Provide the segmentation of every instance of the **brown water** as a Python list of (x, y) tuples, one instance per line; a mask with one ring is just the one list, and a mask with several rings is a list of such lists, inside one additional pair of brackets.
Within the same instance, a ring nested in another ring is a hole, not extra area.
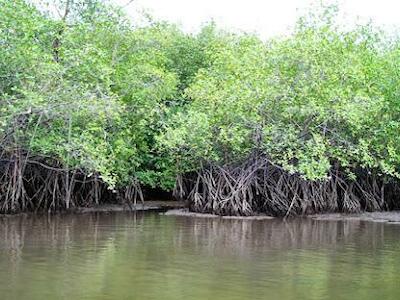
[(217, 300), (252, 299), (364, 299), (400, 299), (400, 225), (355, 221), (318, 221), (309, 219), (252, 221), (163, 216), (153, 213), (140, 214), (126, 213), (0, 218), (0, 299), (27, 299), (31, 300), (64, 299), (186, 299)]

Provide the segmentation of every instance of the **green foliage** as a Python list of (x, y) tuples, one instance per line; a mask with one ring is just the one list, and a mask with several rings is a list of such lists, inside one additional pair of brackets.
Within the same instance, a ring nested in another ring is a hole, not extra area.
[(250, 34), (236, 35), (218, 30), (214, 24), (207, 25), (197, 35), (184, 33), (174, 25), (156, 21), (143, 27), (133, 25), (120, 9), (102, 1), (60, 0), (55, 10), (47, 10), (23, 0), (10, 1), (0, 0), (0, 139), (2, 148), (10, 152), (18, 148), (29, 152), (32, 157), (49, 157), (58, 161), (66, 168), (83, 170), (88, 174), (98, 174), (112, 188), (128, 185), (136, 180), (145, 185), (171, 190), (177, 175), (199, 169), (203, 163), (233, 163), (246, 159), (253, 151), (260, 151), (290, 172), (297, 172), (311, 180), (324, 179), (335, 164), (347, 169), (351, 178), (358, 167), (383, 175), (399, 177), (400, 143), (397, 134), (400, 127), (400, 73), (400, 42), (392, 40), (371, 25), (359, 26), (347, 31), (335, 22), (338, 12), (336, 7), (323, 7), (321, 12), (300, 18), (293, 35), (264, 42)]
[[(350, 170), (360, 167), (370, 169), (382, 174), (397, 176), (398, 164), (398, 140), (395, 135), (398, 117), (394, 115), (397, 101), (398, 74), (395, 70), (397, 49), (390, 44), (383, 34), (370, 26), (358, 26), (351, 30), (344, 30), (335, 23), (336, 7), (326, 7), (320, 15), (308, 16), (300, 19), (293, 35), (280, 39), (273, 39), (264, 44), (255, 37), (246, 35), (236, 36), (226, 34), (221, 37), (224, 41), (219, 47), (211, 46), (212, 62), (210, 66), (199, 71), (194, 82), (187, 90), (187, 94), (193, 101), (184, 114), (191, 119), (195, 115), (201, 115), (203, 125), (194, 127), (189, 121), (173, 120), (166, 131), (164, 144), (176, 154), (176, 149), (192, 149), (186, 161), (212, 160), (222, 163), (230, 163), (243, 159), (255, 150), (264, 152), (275, 162), (291, 172), (298, 172), (308, 179), (315, 180), (325, 178), (335, 163)], [(204, 140), (194, 138), (197, 136), (207, 136)], [(205, 134), (204, 123), (209, 130)]]

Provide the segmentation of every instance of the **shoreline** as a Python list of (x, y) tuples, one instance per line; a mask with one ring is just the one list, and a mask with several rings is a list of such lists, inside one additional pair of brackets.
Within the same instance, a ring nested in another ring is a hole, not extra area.
[[(320, 221), (366, 221), (384, 223), (396, 224), (400, 224), (400, 211), (388, 211), (386, 212), (364, 212), (351, 214), (341, 213), (311, 214), (313, 215), (296, 216), (292, 218), (306, 218), (315, 220)], [(284, 220), (284, 218), (274, 217), (265, 215), (245, 216), (223, 216), (207, 213), (199, 213), (191, 212), (186, 208), (181, 208), (177, 209), (171, 209), (161, 214), (168, 216), (192, 217), (199, 218), (217, 218), (224, 219), (247, 220), (261, 220), (280, 219)]]
[(104, 212), (110, 212), (133, 211), (157, 211), (175, 209), (183, 209), (185, 206), (184, 202), (180, 201), (144, 201), (143, 203), (139, 202), (135, 205), (130, 206), (126, 204), (108, 204), (100, 205), (92, 207), (80, 207), (75, 209), (70, 212), (74, 213), (79, 213), (79, 214), (83, 213)]
[(201, 213), (191, 212), (186, 208), (181, 208), (177, 209), (173, 209), (169, 210), (161, 214), (168, 216), (181, 216), (186, 217), (207, 218), (215, 218), (226, 219), (245, 220), (264, 220), (277, 219), (276, 217), (264, 215), (244, 216), (222, 216), (214, 214), (208, 213)]
[[(202, 213), (190, 212), (183, 201), (146, 201), (143, 203), (139, 203), (130, 207), (126, 204), (103, 204), (91, 207), (77, 207), (69, 210), (49, 213), (41, 212), (37, 213), (31, 212), (23, 212), (15, 214), (0, 214), (0, 218), (4, 218), (37, 215), (52, 215), (75, 214), (100, 213), (127, 212), (145, 212), (149, 211), (158, 212), (162, 215), (169, 216), (183, 217), (200, 218), (210, 218), (228, 220), (255, 220), (259, 221), (275, 219), (280, 219), (284, 220), (284, 218), (270, 216), (261, 214), (252, 216), (222, 216), (210, 213)], [(288, 219), (299, 218), (305, 218), (320, 221), (365, 221), (381, 223), (400, 224), (400, 209), (395, 211), (373, 212), (365, 212), (348, 214), (346, 213), (323, 213), (291, 217)]]
[(132, 204), (131, 207), (126, 204), (100, 204), (96, 206), (90, 207), (77, 207), (67, 210), (55, 212), (36, 212), (22, 212), (14, 214), (0, 214), (0, 218), (15, 217), (29, 215), (51, 215), (74, 214), (99, 213), (126, 212), (135, 212), (152, 211), (159, 212), (171, 210), (176, 209), (182, 209), (186, 206), (183, 201), (154, 201), (150, 200), (148, 201), (144, 201), (144, 203), (137, 203), (136, 206)]

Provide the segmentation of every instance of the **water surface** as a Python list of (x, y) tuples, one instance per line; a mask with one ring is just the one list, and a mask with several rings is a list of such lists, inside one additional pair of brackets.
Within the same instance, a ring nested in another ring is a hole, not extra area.
[(400, 299), (400, 225), (359, 221), (327, 221), (306, 219), (253, 221), (163, 216), (156, 213), (122, 213), (45, 216), (28, 216), (0, 218), (0, 300), (37, 299), (159, 299), (164, 300), (253, 299), (365, 299)]

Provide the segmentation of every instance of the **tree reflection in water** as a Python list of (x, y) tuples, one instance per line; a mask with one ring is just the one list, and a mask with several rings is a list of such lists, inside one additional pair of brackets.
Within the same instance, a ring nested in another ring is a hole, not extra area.
[(360, 221), (327, 221), (307, 219), (292, 219), (285, 221), (278, 219), (260, 221), (162, 216), (154, 213), (104, 213), (100, 214), (24, 216), (0, 218), (0, 287), (1, 299), (214, 299), (352, 299), (386, 299), (399, 297), (400, 251), (400, 226)]

